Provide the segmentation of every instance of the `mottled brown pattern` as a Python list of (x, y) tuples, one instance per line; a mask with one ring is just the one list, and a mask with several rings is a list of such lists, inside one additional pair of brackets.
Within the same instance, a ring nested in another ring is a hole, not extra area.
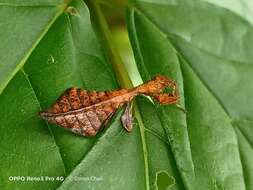
[[(71, 88), (66, 90), (48, 110), (39, 113), (41, 117), (49, 122), (66, 128), (77, 134), (85, 136), (95, 136), (101, 127), (105, 125), (116, 111), (118, 109), (124, 105), (127, 104), (125, 111), (121, 119), (123, 125), (126, 130), (130, 132), (132, 129), (132, 104), (130, 103), (134, 97), (141, 94), (150, 96), (161, 104), (173, 104), (177, 103), (179, 98), (177, 86), (175, 82), (163, 76), (158, 75), (151, 80), (141, 85), (131, 89), (122, 89), (111, 91), (98, 92), (94, 91), (88, 91), (76, 88)], [(163, 93), (162, 91), (165, 87), (169, 87), (173, 89), (172, 93)]]

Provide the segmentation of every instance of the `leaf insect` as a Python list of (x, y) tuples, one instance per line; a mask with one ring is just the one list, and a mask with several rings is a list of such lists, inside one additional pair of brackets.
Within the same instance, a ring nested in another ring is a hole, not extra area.
[[(174, 104), (178, 105), (179, 95), (176, 82), (164, 76), (158, 75), (145, 83), (131, 89), (121, 89), (110, 91), (88, 91), (77, 88), (70, 88), (65, 91), (50, 108), (39, 113), (40, 117), (48, 121), (49, 123), (58, 125), (62, 127), (70, 130), (74, 133), (84, 136), (89, 136), (87, 137), (95, 136), (102, 127), (106, 125), (106, 124), (117, 110), (123, 106), (126, 105), (124, 112), (121, 117), (121, 123), (126, 131), (131, 132), (133, 127), (132, 104), (133, 98), (139, 95), (144, 95), (149, 96), (161, 104)], [(162, 90), (169, 86), (173, 91), (170, 93), (164, 93)], [(180, 109), (184, 108), (179, 107)]]

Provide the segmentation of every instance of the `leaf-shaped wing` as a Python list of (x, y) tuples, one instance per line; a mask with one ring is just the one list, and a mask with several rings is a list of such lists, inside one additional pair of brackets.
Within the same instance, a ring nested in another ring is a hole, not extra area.
[(103, 91), (99, 92), (93, 91), (88, 91), (77, 88), (70, 88), (65, 91), (49, 109), (44, 112), (41, 112), (40, 115), (50, 123), (56, 124), (68, 129), (77, 134), (85, 136), (92, 136), (96, 135), (98, 131), (106, 122), (116, 111), (120, 107), (124, 104), (124, 98), (119, 98), (124, 94), (128, 92), (127, 90), (117, 90), (109, 92)]

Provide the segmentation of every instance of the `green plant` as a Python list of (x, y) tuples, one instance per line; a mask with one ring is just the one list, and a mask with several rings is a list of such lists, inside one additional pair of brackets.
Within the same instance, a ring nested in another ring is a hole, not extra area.
[[(252, 4), (251, 0), (229, 2), (225, 0), (138, 0), (128, 3), (126, 18), (128, 31), (138, 70), (144, 82), (159, 73), (175, 79), (179, 86), (181, 96), (180, 103), (188, 110), (185, 114), (173, 106), (161, 106), (154, 104), (145, 97), (138, 98), (134, 107), (135, 123), (133, 132), (129, 134), (125, 132), (120, 123), (121, 109), (114, 117), (103, 132), (94, 138), (86, 138), (74, 135), (53, 125), (49, 125), (38, 117), (38, 112), (43, 108), (49, 107), (58, 96), (68, 87), (75, 86), (93, 90), (110, 90), (121, 87), (132, 87), (135, 81), (127, 72), (129, 65), (123, 64), (101, 10), (100, 4), (108, 4), (108, 1), (86, 1), (88, 8), (82, 0), (64, 1), (57, 0), (21, 1), (14, 0), (9, 2), (2, 0), (0, 4), (0, 116), (0, 189), (60, 189), (139, 189), (175, 189), (204, 190), (209, 189), (250, 190), (253, 186), (253, 138), (252, 97), (253, 93), (252, 78), (253, 72), (252, 61), (253, 27)], [(92, 27), (90, 19), (89, 8), (91, 13)]]

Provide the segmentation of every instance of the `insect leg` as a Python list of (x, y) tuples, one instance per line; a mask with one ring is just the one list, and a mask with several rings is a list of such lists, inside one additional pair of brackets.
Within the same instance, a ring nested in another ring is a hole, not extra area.
[(176, 104), (178, 102), (179, 98), (179, 96), (169, 93), (160, 93), (158, 94), (153, 94), (152, 97), (161, 104)]
[(131, 132), (133, 127), (133, 123), (132, 108), (132, 104), (133, 104), (132, 102), (128, 102), (126, 106), (125, 110), (122, 116), (121, 115), (121, 120), (123, 127), (127, 130), (125, 131)]

